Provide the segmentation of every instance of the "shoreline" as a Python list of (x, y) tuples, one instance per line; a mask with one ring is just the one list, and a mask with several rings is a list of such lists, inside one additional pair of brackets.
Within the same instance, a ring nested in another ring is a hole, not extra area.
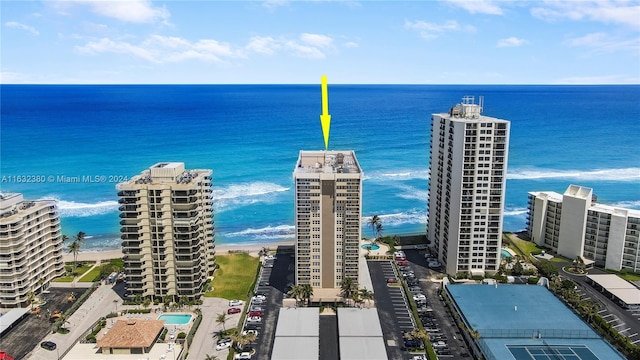
[[(233, 252), (241, 252), (239, 251), (247, 252), (252, 255), (257, 257), (259, 252), (264, 248), (273, 249), (279, 246), (293, 246), (294, 244), (293, 240), (289, 241), (281, 241), (258, 244), (242, 244), (228, 245), (226, 244), (216, 245), (216, 253), (221, 255)], [(95, 251), (78, 252), (77, 257), (77, 261), (103, 261), (113, 259), (122, 258), (123, 256), (122, 250), (97, 250)], [(73, 254), (68, 254), (63, 255), (63, 262), (73, 262)]]

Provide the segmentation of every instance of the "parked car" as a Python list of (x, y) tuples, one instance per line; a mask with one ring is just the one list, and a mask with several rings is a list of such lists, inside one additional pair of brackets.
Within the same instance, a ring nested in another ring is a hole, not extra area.
[(405, 339), (404, 342), (405, 347), (410, 348), (421, 348), (424, 346), (421, 340), (417, 339)]
[(247, 330), (258, 330), (260, 327), (260, 323), (246, 323), (244, 329)]
[(253, 311), (249, 312), (249, 317), (262, 317), (264, 315), (262, 311)]
[(386, 281), (388, 283), (397, 283), (398, 281), (398, 279), (394, 277), (395, 278), (387, 278)]
[(417, 286), (412, 286), (409, 288), (410, 290), (411, 291), (417, 290), (420, 291), (422, 290), (421, 287)]
[(275, 255), (273, 255), (269, 254), (271, 255), (266, 255), (265, 258), (265, 260), (273, 260), (273, 261), (277, 260), (277, 259)]
[(260, 323), (262, 321), (262, 317), (255, 316), (247, 318), (247, 323)]
[(244, 330), (242, 333), (243, 336), (245, 336), (249, 334), (255, 334), (256, 338), (258, 335), (259, 334), (257, 330), (249, 329), (251, 330)]
[(255, 295), (252, 299), (253, 300), (264, 300), (262, 301), (266, 300), (266, 296), (261, 294), (257, 294), (259, 295)]
[(243, 305), (243, 301), (239, 300), (237, 300), (233, 299), (235, 300), (230, 300), (229, 302), (229, 306), (232, 307), (239, 306)]
[(424, 294), (417, 294), (413, 295), (414, 302), (415, 301), (426, 301), (426, 298)]
[(402, 261), (398, 261), (397, 264), (399, 266), (408, 266), (408, 261), (404, 260), (400, 260)]
[(56, 343), (55, 343), (51, 341), (45, 341), (41, 342), (40, 346), (45, 349), (51, 351), (56, 349), (57, 347)]
[(229, 308), (227, 311), (227, 312), (229, 315), (238, 313), (242, 312), (242, 309), (238, 308)]
[(273, 261), (265, 261), (264, 266), (266, 268), (273, 268), (274, 264), (273, 265)]
[(270, 284), (268, 280), (261, 280), (258, 285), (261, 286), (269, 286)]
[(232, 342), (230, 341), (228, 342), (218, 343), (216, 346), (216, 350), (219, 351), (230, 348), (232, 344)]
[(405, 257), (405, 253), (402, 251), (398, 251), (394, 252), (394, 257)]
[(264, 300), (258, 299), (253, 299), (251, 303), (253, 304), (251, 305), (262, 305), (264, 302)]
[(260, 311), (260, 312), (264, 311), (263, 307), (259, 306), (251, 306), (249, 311), (251, 312), (256, 311)]
[(422, 250), (427, 249), (427, 245), (425, 244), (417, 244), (419, 245), (415, 245), (415, 249)]
[(235, 353), (234, 360), (250, 360), (251, 358), (251, 354), (248, 352), (241, 352), (243, 353), (236, 354)]
[(232, 339), (228, 337), (227, 338), (223, 338), (218, 340), (217, 343), (218, 344), (228, 342), (232, 342)]

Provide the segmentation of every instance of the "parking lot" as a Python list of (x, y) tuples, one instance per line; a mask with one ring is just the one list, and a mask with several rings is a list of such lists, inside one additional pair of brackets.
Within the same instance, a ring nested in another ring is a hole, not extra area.
[(247, 346), (246, 350), (254, 349), (255, 352), (251, 359), (263, 359), (268, 360), (271, 356), (274, 340), (278, 316), (287, 284), (293, 281), (292, 260), (289, 253), (280, 251), (274, 255), (275, 259), (263, 262), (254, 293), (264, 295), (264, 300), (258, 300), (263, 296), (258, 296), (248, 304), (248, 310), (254, 309), (262, 312), (262, 316), (254, 321), (249, 320), (248, 314), (242, 327), (241, 331), (252, 330), (257, 331), (258, 334), (255, 341)]
[(46, 304), (41, 307), (41, 315), (39, 319), (35, 314), (30, 314), (6, 334), (2, 338), (2, 350), (6, 351), (16, 359), (22, 359), (33, 349), (38, 346), (44, 337), (51, 332), (52, 324), (49, 320), (48, 312), (60, 311), (62, 314), (72, 305), (67, 298), (74, 291), (76, 298), (86, 289), (64, 288), (53, 287), (40, 297), (46, 300)]

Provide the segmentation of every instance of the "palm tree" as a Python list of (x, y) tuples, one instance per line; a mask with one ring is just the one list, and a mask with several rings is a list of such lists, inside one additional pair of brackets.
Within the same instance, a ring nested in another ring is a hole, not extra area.
[(373, 300), (373, 292), (366, 289), (366, 287), (359, 290), (359, 296), (362, 300), (367, 301), (370, 305), (370, 301)]
[(377, 225), (376, 223), (376, 239), (380, 238), (382, 235), (383, 231), (383, 227), (382, 223), (378, 223)]
[(311, 305), (310, 304), (310, 299), (313, 295), (313, 289), (310, 284), (304, 284), (300, 285), (300, 294), (301, 300), (306, 300), (307, 306)]
[(223, 312), (221, 312), (221, 313), (217, 315), (216, 322), (218, 324), (222, 325), (223, 331), (225, 331), (225, 324), (228, 319), (227, 318), (227, 314)]
[(214, 355), (212, 355), (206, 354), (205, 356), (205, 360), (219, 360), (219, 357), (218, 357)]
[(256, 337), (257, 336), (253, 333), (248, 333), (244, 335), (239, 331), (237, 331), (232, 337), (232, 339), (236, 342), (236, 346), (239, 350), (240, 349), (246, 345), (255, 341)]
[(73, 276), (77, 275), (75, 274), (77, 266), (77, 256), (81, 246), (77, 241), (73, 241), (73, 242), (69, 244), (67, 248), (68, 252), (73, 254), (74, 260), (73, 273), (72, 271)]
[(420, 339), (426, 345), (429, 341), (429, 335), (427, 331), (423, 329), (417, 328), (416, 328), (407, 334), (407, 337), (414, 339)]
[(30, 302), (31, 310), (33, 310), (33, 304), (35, 297), (35, 292), (33, 291), (29, 291), (27, 295), (28, 300), (29, 304)]
[(345, 277), (342, 281), (341, 287), (341, 291), (340, 296), (344, 298), (345, 300), (347, 299), (351, 299), (353, 295), (357, 290), (357, 285), (354, 281), (354, 279), (349, 277)]
[(371, 227), (374, 238), (378, 239), (377, 238), (376, 233), (378, 225), (381, 225), (381, 220), (379, 216), (377, 215), (373, 215), (367, 222), (367, 226), (368, 225)]
[(359, 292), (358, 291), (354, 291), (352, 294), (351, 299), (356, 306), (360, 307), (359, 305), (363, 303), (364, 301), (361, 297)]
[(302, 285), (295, 285), (291, 287), (291, 288), (288, 292), (288, 293), (291, 297), (295, 298), (297, 303), (301, 301), (303, 293), (303, 290)]

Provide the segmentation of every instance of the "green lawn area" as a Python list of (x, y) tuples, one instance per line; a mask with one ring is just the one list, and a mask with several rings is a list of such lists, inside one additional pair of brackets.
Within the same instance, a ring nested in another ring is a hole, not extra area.
[(72, 282), (74, 278), (75, 277), (69, 276), (62, 276), (64, 277), (60, 277), (53, 280), (53, 282)]
[(567, 263), (565, 262), (571, 263), (572, 261), (566, 258), (559, 256), (555, 256), (549, 261), (560, 263)]
[(79, 282), (91, 282), (96, 281), (100, 279), (101, 266), (97, 266), (94, 268), (79, 280)]
[(522, 252), (524, 256), (528, 257), (531, 254), (540, 254), (543, 249), (538, 247), (536, 244), (530, 241), (520, 239), (514, 234), (507, 234), (512, 244), (511, 248), (518, 253)]
[(237, 254), (221, 255), (217, 255), (216, 260), (219, 267), (214, 274), (214, 278), (211, 284), (214, 290), (205, 293), (205, 297), (216, 297), (228, 299), (236, 299), (245, 300), (247, 297), (256, 278), (259, 259), (243, 252)]
[[(81, 275), (90, 269), (94, 264), (93, 262), (89, 263), (80, 263), (79, 261), (75, 274), (77, 275)], [(66, 272), (68, 273), (72, 271), (73, 271), (73, 263), (66, 263), (65, 268)]]

